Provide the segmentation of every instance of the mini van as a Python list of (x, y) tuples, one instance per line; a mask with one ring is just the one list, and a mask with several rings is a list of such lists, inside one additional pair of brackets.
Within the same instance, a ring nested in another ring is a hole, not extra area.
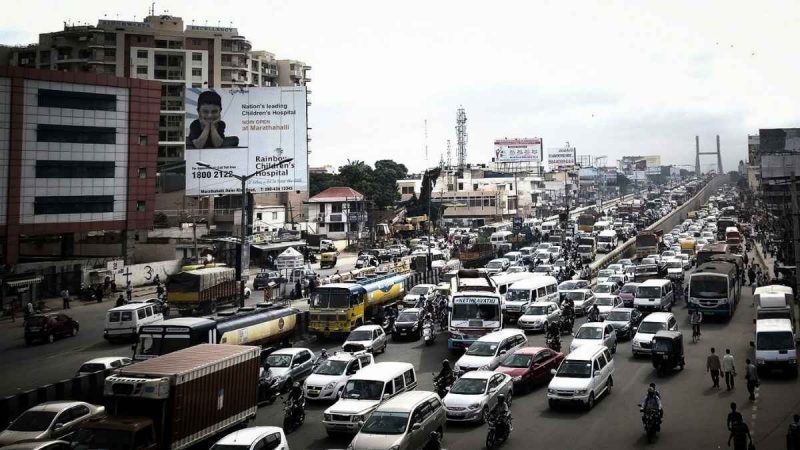
[(361, 425), (381, 403), (403, 392), (414, 390), (417, 386), (417, 377), (414, 367), (411, 363), (399, 362), (382, 362), (370, 365), (360, 370), (349, 379), (345, 385), (341, 395), (336, 403), (324, 411), (323, 422), (328, 434), (345, 433), (353, 434), (358, 432)]
[(663, 330), (676, 331), (678, 330), (677, 320), (672, 313), (664, 312), (651, 313), (643, 319), (635, 330), (636, 332), (631, 342), (633, 356), (645, 355), (649, 356), (651, 354), (652, 340), (656, 332)]
[(641, 283), (636, 289), (634, 299), (634, 307), (643, 312), (652, 311), (670, 311), (674, 301), (674, 294), (671, 281), (664, 279), (650, 279)]
[(760, 319), (756, 321), (755, 342), (750, 343), (755, 349), (755, 358), (758, 371), (763, 372), (774, 369), (782, 369), (794, 378), (798, 374), (796, 342), (790, 319), (782, 318), (780, 319)]
[(604, 346), (586, 345), (578, 348), (565, 357), (557, 370), (553, 369), (551, 373), (554, 375), (548, 386), (547, 394), (549, 407), (553, 409), (562, 404), (576, 403), (591, 409), (599, 396), (605, 393), (610, 393), (613, 385), (613, 377), (615, 369), (615, 362), (608, 348)]
[(515, 352), (518, 348), (523, 347), (527, 344), (527, 338), (524, 331), (519, 329), (503, 329), (484, 335), (470, 345), (462, 356), (455, 363), (454, 370), (458, 376), (464, 373), (473, 370), (494, 370), (506, 355)]
[(156, 305), (151, 303), (132, 303), (110, 309), (107, 313), (104, 328), (104, 338), (110, 342), (135, 339), (138, 334), (139, 328), (163, 319), (162, 313), (156, 310)]
[(435, 393), (427, 391), (413, 391), (400, 394), (379, 406), (366, 421), (347, 449), (358, 450), (384, 449), (411, 450), (426, 448), (433, 432), (443, 435), (446, 421), (446, 414), (440, 398)]

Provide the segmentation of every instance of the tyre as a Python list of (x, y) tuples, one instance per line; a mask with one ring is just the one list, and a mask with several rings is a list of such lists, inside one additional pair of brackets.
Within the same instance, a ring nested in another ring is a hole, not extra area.
[(617, 343), (615, 342), (611, 350), (612, 355), (613, 354), (616, 354), (617, 347)]
[(509, 407), (511, 406), (513, 398), (513, 390), (509, 390), (508, 395), (507, 393), (507, 398), (506, 402)]
[(548, 399), (548, 404), (549, 408), (554, 410), (555, 409), (557, 408), (557, 402), (551, 399)]
[(612, 390), (613, 384), (613, 378), (611, 377), (610, 376), (606, 386), (606, 394), (609, 395), (610, 395)]
[(46, 339), (47, 343), (53, 343), (55, 339), (54, 333), (53, 335), (52, 333), (48, 335)]
[(586, 405), (586, 409), (589, 410), (593, 409), (595, 402), (595, 394), (591, 392)]
[(286, 434), (292, 433), (293, 429), (291, 418), (287, 416), (288, 417), (284, 417), (283, 422), (283, 428)]
[(493, 429), (490, 429), (488, 433), (487, 432), (486, 443), (486, 448), (489, 450), (493, 449), (495, 445), (495, 433)]
[(479, 423), (485, 423), (488, 415), (488, 406), (484, 406), (484, 407), (481, 412), (481, 415), (479, 419)]
[(70, 335), (74, 337), (75, 336), (79, 333), (78, 332), (79, 328), (78, 327), (74, 327), (71, 331)]

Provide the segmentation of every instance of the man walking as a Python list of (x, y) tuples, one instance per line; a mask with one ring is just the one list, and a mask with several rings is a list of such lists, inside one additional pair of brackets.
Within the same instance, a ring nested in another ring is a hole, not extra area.
[(721, 366), (721, 362), (719, 357), (715, 353), (715, 348), (712, 347), (710, 351), (711, 353), (707, 358), (707, 372), (710, 372), (713, 385), (712, 387), (720, 388), (719, 383)]
[(734, 356), (730, 353), (730, 349), (726, 349), (726, 353), (722, 359), (722, 369), (724, 373), (725, 377), (726, 386), (728, 391), (734, 389), (735, 385), (734, 379), (735, 375)]
[(747, 383), (747, 387), (749, 394), (749, 400), (755, 400), (755, 388), (759, 386), (759, 382), (757, 370), (756, 366), (752, 363), (749, 357), (746, 361), (746, 373), (745, 375)]
[(731, 440), (733, 440), (733, 446), (734, 450), (747, 450), (748, 444), (752, 444), (752, 438), (749, 432), (749, 428), (740, 417), (732, 425), (728, 441), (728, 445), (730, 448)]
[(729, 431), (732, 429), (734, 422), (739, 421), (743, 421), (742, 415), (737, 410), (737, 405), (735, 402), (731, 402), (730, 405), (731, 412), (727, 416), (727, 427)]
[(796, 414), (793, 417), (794, 422), (790, 424), (788, 429), (786, 438), (787, 444), (787, 450), (800, 450), (800, 415)]
[(61, 291), (62, 303), (62, 309), (70, 309), (70, 295), (68, 290), (66, 287)]

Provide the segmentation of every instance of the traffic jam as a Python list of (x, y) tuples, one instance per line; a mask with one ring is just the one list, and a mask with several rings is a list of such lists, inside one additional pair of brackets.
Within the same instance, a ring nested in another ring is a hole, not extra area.
[[(531, 218), (472, 227), (453, 225), (432, 236), (414, 236), (366, 256), (392, 255), (390, 268), (318, 286), (308, 300), (307, 311), (266, 302), (231, 310), (222, 308), (239, 291), (231, 270), (223, 267), (188, 268), (168, 282), (169, 304), (179, 315), (171, 318), (158, 301), (131, 302), (108, 311), (105, 340), (131, 343), (132, 356), (95, 359), (78, 368), (77, 374), (105, 373), (102, 403), (67, 401), (42, 403), (20, 414), (0, 436), (1, 446), (28, 440), (53, 443), (37, 448), (122, 449), (210, 448), (220, 450), (305, 448), (294, 441), (307, 435), (308, 422), (321, 423), (327, 435), (314, 437), (330, 448), (365, 449), (439, 449), (447, 446), (447, 427), (482, 428), (485, 439), (472, 448), (498, 448), (513, 435), (516, 403), (540, 396), (554, 413), (575, 409), (589, 410), (612, 393), (615, 382), (630, 376), (617, 368), (617, 355), (623, 354), (650, 361), (654, 373), (679, 373), (685, 367), (684, 346), (702, 339), (702, 320), (729, 319), (739, 305), (745, 277), (748, 225), (737, 218), (737, 190), (727, 184), (700, 198), (708, 180), (699, 179), (665, 189), (624, 197), (601, 208), (590, 206), (545, 219)], [(797, 376), (791, 287), (773, 282), (755, 289), (754, 351), (760, 373), (776, 367)], [(658, 391), (642, 386), (641, 432), (651, 443), (660, 431), (663, 413)], [(447, 355), (436, 373), (421, 373), (418, 365), (393, 355), (393, 348), (409, 342), (421, 344), (412, 351)], [(692, 333), (685, 337), (673, 309), (677, 304), (687, 307)], [(281, 418), (282, 426), (247, 426), (263, 415)], [(26, 340), (49, 339), (35, 327), (27, 327)], [(65, 335), (76, 332), (77, 323), (63, 326)]]

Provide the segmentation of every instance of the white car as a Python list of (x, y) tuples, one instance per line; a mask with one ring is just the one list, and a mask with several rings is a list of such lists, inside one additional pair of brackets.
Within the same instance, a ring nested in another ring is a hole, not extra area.
[(78, 401), (61, 400), (41, 403), (32, 407), (20, 415), (0, 433), (0, 447), (23, 441), (41, 441), (53, 439), (65, 439), (75, 433), (82, 423), (92, 418), (106, 415), (104, 407)]
[(547, 264), (540, 264), (534, 268), (532, 272), (534, 276), (553, 276), (557, 273), (557, 269), (555, 266)]
[(83, 363), (77, 371), (76, 376), (79, 376), (104, 370), (117, 368), (131, 364), (132, 362), (131, 358), (118, 356), (116, 357), (106, 357), (96, 358)]
[(608, 298), (618, 297), (619, 293), (620, 287), (616, 282), (609, 281), (607, 282), (598, 282), (593, 291), (596, 299), (602, 297), (610, 297)]
[(506, 273), (521, 273), (526, 272), (528, 271), (526, 267), (524, 266), (516, 265), (512, 265), (514, 266), (510, 266)]
[(578, 403), (590, 409), (594, 406), (596, 399), (605, 393), (609, 393), (613, 382), (613, 377), (615, 370), (615, 364), (613, 356), (607, 348), (594, 345), (588, 345), (581, 347), (567, 355), (557, 370), (552, 371), (554, 376), (548, 386), (547, 394), (549, 407), (554, 408), (562, 403)]
[(432, 284), (418, 284), (411, 289), (403, 298), (403, 305), (409, 307), (414, 307), (423, 295), (428, 300), (435, 293), (436, 285)]
[(615, 273), (619, 274), (623, 273), (623, 269), (624, 269), (623, 265), (618, 263), (614, 263), (616, 264), (611, 264), (606, 267), (607, 270), (611, 270)]
[(229, 434), (218, 441), (211, 447), (211, 450), (260, 450), (264, 449), (275, 450), (289, 450), (289, 444), (282, 428), (273, 426), (256, 426), (242, 429)]
[(562, 298), (562, 302), (567, 299), (573, 300), (574, 310), (576, 315), (584, 315), (594, 303), (595, 297), (594, 293), (589, 289), (577, 289), (575, 290), (565, 291), (559, 293)]
[(337, 400), (345, 385), (352, 375), (362, 368), (374, 363), (373, 355), (365, 352), (351, 353), (337, 352), (316, 366), (311, 374), (304, 382), (304, 394), (307, 399), (318, 400)]
[(514, 353), (517, 349), (523, 346), (527, 343), (527, 338), (523, 330), (517, 329), (507, 328), (487, 334), (481, 337), (470, 345), (465, 352), (456, 362), (454, 366), (454, 372), (459, 375), (474, 370), (492, 370), (497, 367), (502, 359), (508, 354)]
[(501, 394), (505, 395), (507, 404), (511, 404), (513, 393), (513, 380), (509, 375), (490, 371), (481, 370), (469, 372), (457, 379), (443, 399), (448, 421), (472, 421), (483, 422), (497, 403), (497, 397)]
[(509, 268), (510, 264), (509, 260), (505, 258), (498, 258), (490, 261), (486, 264), (485, 268), (488, 273), (492, 274), (504, 271)]
[(615, 274), (616, 273), (612, 270), (608, 269), (603, 269), (599, 271), (598, 272), (596, 279), (597, 278), (596, 282), (599, 284), (605, 282), (607, 278)]
[(536, 302), (527, 306), (525, 310), (518, 320), (517, 325), (520, 329), (534, 331), (545, 331), (549, 323), (554, 322), (558, 322), (561, 316), (561, 310), (559, 306), (556, 302)]
[(307, 348), (283, 348), (275, 351), (269, 354), (266, 359), (266, 364), (269, 368), (270, 376), (278, 380), (278, 385), (281, 390), (287, 389), (291, 386), (293, 382), (301, 382), (311, 374), (316, 359), (313, 352)]
[(595, 301), (595, 305), (597, 305), (601, 318), (605, 319), (609, 312), (613, 309), (622, 306), (622, 300), (617, 296), (596, 296)]
[(620, 286), (624, 285), (625, 283), (629, 281), (629, 277), (625, 274), (621, 274), (619, 273), (606, 278), (606, 282), (608, 283), (612, 283), (616, 284)]
[(570, 352), (584, 345), (603, 345), (610, 349), (611, 353), (615, 353), (617, 344), (616, 339), (616, 333), (612, 325), (599, 322), (589, 322), (581, 325), (575, 334), (570, 346)]
[(353, 330), (348, 336), (342, 346), (343, 350), (347, 352), (356, 352), (364, 350), (374, 354), (378, 352), (385, 352), (388, 342), (388, 338), (381, 325), (363, 325)]

